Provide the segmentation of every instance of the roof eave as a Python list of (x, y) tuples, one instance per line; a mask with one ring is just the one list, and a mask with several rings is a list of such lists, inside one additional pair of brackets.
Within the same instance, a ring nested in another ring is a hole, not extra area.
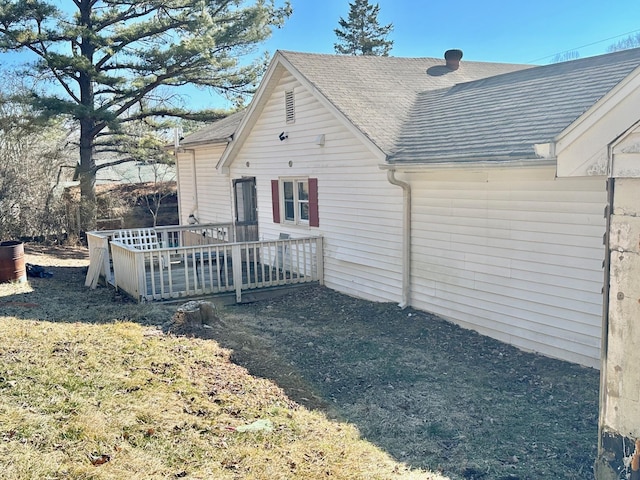
[(523, 168), (549, 167), (556, 165), (556, 157), (540, 158), (504, 158), (488, 157), (465, 160), (444, 159), (415, 162), (405, 162), (385, 163), (378, 166), (384, 170), (389, 170), (406, 171), (439, 169), (490, 168), (518, 167)]
[(184, 143), (184, 142), (179, 145), (178, 150), (179, 151), (182, 149), (186, 149), (203, 146), (224, 145), (228, 145), (232, 141), (231, 137), (226, 137), (224, 138), (209, 139), (192, 142)]

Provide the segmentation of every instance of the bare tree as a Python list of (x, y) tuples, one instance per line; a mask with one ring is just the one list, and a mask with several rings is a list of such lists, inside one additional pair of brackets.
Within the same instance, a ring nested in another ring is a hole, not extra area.
[(640, 47), (640, 32), (632, 34), (625, 38), (607, 47), (607, 52), (612, 52), (629, 49), (633, 48)]
[(552, 58), (551, 63), (559, 63), (578, 59), (580, 56), (578, 51), (576, 50), (571, 50), (563, 52), (557, 54)]
[(71, 176), (76, 162), (70, 158), (74, 152), (68, 148), (67, 128), (60, 120), (43, 123), (35, 123), (32, 109), (20, 101), (24, 88), (19, 84), (16, 76), (5, 72), (0, 90), (0, 210), (0, 239), (31, 237), (59, 237), (67, 232), (64, 207), (61, 197), (63, 181)]
[[(150, 183), (151, 189), (148, 193), (144, 195), (144, 201), (153, 218), (153, 227), (157, 226), (158, 217), (163, 201), (174, 193), (175, 177), (175, 171), (165, 164), (160, 164), (156, 163), (150, 166), (154, 177)], [(139, 178), (142, 183), (143, 180), (142, 175)]]

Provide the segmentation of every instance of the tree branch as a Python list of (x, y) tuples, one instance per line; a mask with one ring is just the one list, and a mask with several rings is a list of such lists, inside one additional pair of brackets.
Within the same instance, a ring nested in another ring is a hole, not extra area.
[(119, 165), (126, 163), (128, 163), (137, 161), (139, 160), (133, 157), (128, 157), (126, 158), (120, 159), (105, 163), (97, 164), (96, 165), (95, 170), (97, 171), (102, 169)]

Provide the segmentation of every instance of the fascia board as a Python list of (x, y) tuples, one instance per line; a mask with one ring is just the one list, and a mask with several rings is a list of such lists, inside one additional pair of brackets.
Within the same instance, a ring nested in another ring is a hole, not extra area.
[(556, 154), (560, 154), (566, 147), (574, 142), (583, 134), (597, 123), (614, 107), (623, 101), (635, 90), (640, 88), (640, 67), (636, 67), (632, 72), (587, 110), (577, 119), (556, 136), (554, 140)]

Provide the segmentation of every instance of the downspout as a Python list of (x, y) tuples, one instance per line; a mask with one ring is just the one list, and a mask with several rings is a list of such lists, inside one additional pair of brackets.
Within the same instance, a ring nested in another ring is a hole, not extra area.
[(411, 272), (411, 188), (409, 183), (399, 180), (395, 176), (396, 170), (392, 168), (387, 171), (387, 178), (390, 184), (403, 188), (403, 201), (402, 252), (402, 298), (399, 307), (404, 308), (410, 306)]

